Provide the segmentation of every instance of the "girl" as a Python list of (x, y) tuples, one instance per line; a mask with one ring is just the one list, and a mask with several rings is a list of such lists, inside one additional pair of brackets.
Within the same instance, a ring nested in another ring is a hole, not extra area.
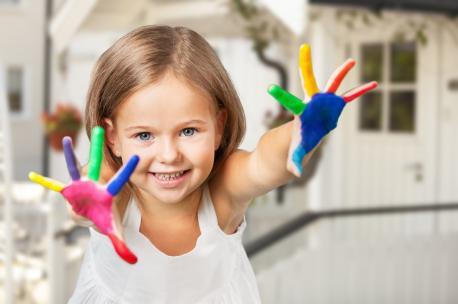
[[(128, 182), (116, 198), (113, 213), (120, 218), (115, 225), (129, 247), (139, 260), (131, 265), (119, 258), (106, 236), (91, 228), (91, 237), (71, 303), (260, 303), (255, 277), (240, 239), (246, 226), (244, 215), (251, 200), (287, 182), (300, 172), (322, 137), (334, 128), (345, 103), (371, 88), (374, 84), (352, 92), (342, 98), (334, 95), (339, 83), (354, 62), (349, 62), (336, 72), (325, 94), (318, 94), (309, 62), (310, 54), (307, 46), (301, 51), (302, 73), (307, 91), (313, 98), (306, 108), (302, 101), (273, 85), (269, 92), (297, 115), (294, 120), (264, 134), (253, 152), (237, 150), (245, 131), (245, 118), (240, 102), (228, 75), (208, 43), (195, 32), (182, 27), (146, 26), (135, 30), (120, 39), (100, 57), (93, 73), (86, 109), (86, 127), (88, 134), (94, 126), (103, 126), (106, 131), (104, 151), (105, 165), (102, 169), (102, 180), (106, 181), (132, 157), (138, 155), (139, 161)], [(77, 220), (84, 219), (75, 214)]]

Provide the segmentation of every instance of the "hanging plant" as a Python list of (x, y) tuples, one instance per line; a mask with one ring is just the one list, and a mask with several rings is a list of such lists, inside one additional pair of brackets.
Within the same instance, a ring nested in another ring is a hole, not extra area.
[(54, 112), (50, 113), (43, 113), (42, 117), (45, 133), (47, 136), (50, 146), (56, 151), (63, 151), (62, 140), (65, 136), (71, 137), (74, 145), (76, 145), (78, 134), (82, 127), (82, 117), (79, 110), (71, 104), (58, 103)]

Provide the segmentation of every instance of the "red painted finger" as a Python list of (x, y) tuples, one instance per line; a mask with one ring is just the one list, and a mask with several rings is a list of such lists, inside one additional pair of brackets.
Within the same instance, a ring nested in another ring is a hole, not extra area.
[(113, 234), (107, 234), (110, 239), (113, 245), (115, 250), (122, 259), (131, 264), (135, 264), (137, 262), (137, 258), (129, 249), (123, 241), (118, 238)]
[(346, 103), (350, 102), (371, 90), (377, 87), (377, 82), (373, 81), (360, 86), (359, 86), (345, 93), (342, 97)]

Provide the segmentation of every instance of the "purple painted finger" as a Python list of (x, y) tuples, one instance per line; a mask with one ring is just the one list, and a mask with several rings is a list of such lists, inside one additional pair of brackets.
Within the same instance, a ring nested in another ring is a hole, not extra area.
[(70, 137), (66, 136), (63, 140), (63, 144), (64, 154), (68, 170), (71, 177), (73, 181), (79, 180), (80, 178), (80, 174), (77, 166), (72, 144), (72, 141)]

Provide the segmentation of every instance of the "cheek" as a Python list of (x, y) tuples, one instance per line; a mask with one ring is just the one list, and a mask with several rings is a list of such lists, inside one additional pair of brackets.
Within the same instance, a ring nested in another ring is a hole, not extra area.
[(124, 145), (123, 148), (122, 153), (122, 157), (123, 163), (125, 163), (129, 160), (132, 155), (138, 155), (140, 159), (136, 169), (136, 170), (133, 172), (142, 170), (148, 167), (148, 161), (149, 163), (151, 157), (151, 153), (149, 149), (141, 149), (137, 147), (132, 146), (128, 146)]
[(196, 164), (198, 164), (202, 166), (203, 167), (212, 167), (214, 159), (214, 152), (215, 154), (213, 143), (212, 143), (208, 141), (206, 143), (191, 145), (186, 148), (186, 150), (187, 158), (191, 160)]

